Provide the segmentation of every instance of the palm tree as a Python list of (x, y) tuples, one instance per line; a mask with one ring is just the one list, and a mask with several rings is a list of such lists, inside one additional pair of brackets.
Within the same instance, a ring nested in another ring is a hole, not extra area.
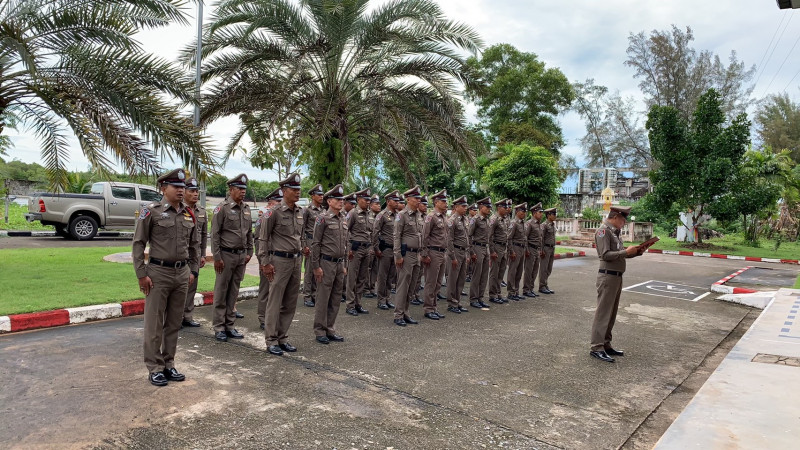
[(0, 134), (10, 117), (33, 131), (41, 143), (41, 155), (53, 188), (63, 190), (69, 183), (66, 170), (69, 154), (65, 125), (75, 134), (83, 153), (95, 169), (107, 174), (116, 165), (132, 173), (156, 175), (163, 160), (177, 157), (194, 171), (206, 171), (214, 162), (190, 119), (180, 113), (180, 105), (165, 97), (174, 97), (184, 105), (194, 100), (192, 84), (175, 65), (144, 51), (134, 37), (139, 30), (164, 26), (172, 22), (186, 22), (182, 9), (186, 0), (0, 0)]
[[(446, 19), (438, 5), (429, 0), (397, 0), (372, 8), (368, 0), (222, 0), (205, 32), (203, 52), (203, 80), (208, 84), (207, 93), (202, 102), (201, 123), (206, 124), (225, 116), (245, 117), (228, 147), (226, 158), (234, 152), (240, 139), (259, 123), (272, 130), (281, 130), (286, 122), (293, 121), (297, 134), (327, 154), (327, 163), (340, 166), (345, 179), (350, 173), (351, 151), (388, 152), (392, 159), (405, 168), (409, 159), (420, 154), (421, 142), (431, 142), (439, 158), (448, 163), (458, 161), (473, 162), (472, 142), (467, 137), (462, 106), (458, 99), (461, 87), (472, 83), (466, 70), (465, 57), (478, 51), (483, 43), (470, 27)], [(181, 58), (190, 64), (192, 50), (187, 46)], [(335, 179), (316, 179), (326, 185), (342, 181)]]

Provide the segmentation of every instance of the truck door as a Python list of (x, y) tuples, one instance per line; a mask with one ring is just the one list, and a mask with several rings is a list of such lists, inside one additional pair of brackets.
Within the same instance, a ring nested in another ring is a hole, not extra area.
[(110, 196), (107, 200), (107, 226), (126, 226), (131, 227), (135, 225), (135, 213), (140, 207), (140, 202), (137, 200), (134, 186), (118, 186), (110, 185)]

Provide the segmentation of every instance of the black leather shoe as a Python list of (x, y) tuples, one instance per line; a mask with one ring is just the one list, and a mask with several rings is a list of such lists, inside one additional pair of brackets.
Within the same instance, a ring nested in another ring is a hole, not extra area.
[(388, 305), (383, 303), (380, 303), (377, 305), (378, 309), (384, 310), (388, 310), (390, 309)]
[(354, 316), (358, 316), (358, 311), (354, 308), (347, 308), (346, 311), (346, 313), (351, 315)]
[(612, 356), (624, 356), (624, 351), (614, 349), (609, 347), (605, 349), (606, 354)]
[(409, 316), (405, 316), (403, 320), (408, 324), (412, 324), (412, 325), (420, 323)]
[(408, 324), (402, 319), (394, 319), (393, 323), (399, 326), (405, 327)]
[(500, 298), (491, 298), (488, 300), (492, 303), (498, 304), (502, 304), (504, 303), (502, 299)]
[(466, 296), (468, 295), (466, 291), (463, 291), (459, 294), (462, 296)]
[(201, 325), (200, 323), (193, 320), (183, 320), (182, 323), (182, 327), (200, 327)]
[(396, 290), (397, 289), (393, 288), (390, 290), (391, 294), (396, 294)]
[(327, 338), (331, 341), (338, 342), (342, 342), (346, 339), (344, 337), (337, 335), (333, 334), (335, 335), (327, 335)]
[(507, 287), (507, 283), (505, 281), (501, 281), (501, 287)]
[(611, 357), (604, 351), (590, 351), (590, 355), (593, 357), (605, 362), (614, 363), (615, 359)]
[(235, 317), (239, 319), (244, 318), (244, 315), (237, 311), (234, 312)]
[(304, 306), (309, 307), (315, 307), (315, 301), (312, 299), (307, 299), (305, 300), (304, 301)]
[(341, 303), (345, 303), (347, 301), (346, 296), (343, 295), (341, 299)]
[(432, 320), (439, 320), (439, 316), (434, 312), (430, 312), (432, 313), (425, 313), (424, 316), (425, 317)]
[(531, 298), (535, 298), (539, 296), (532, 292), (527, 292), (523, 294), (526, 295), (524, 296)]
[(468, 309), (464, 307), (459, 305), (459, 307), (458, 308), (460, 312), (469, 312), (469, 310)]
[(225, 331), (220, 331), (215, 333), (215, 337), (218, 341), (222, 341), (224, 342), (228, 340), (228, 339), (227, 335)]
[(446, 297), (441, 295), (442, 294), (437, 293), (436, 297), (437, 297), (438, 300), (444, 300), (448, 299)]
[(502, 303), (509, 303), (509, 299), (504, 297), (498, 297), (498, 300)]
[(148, 377), (150, 383), (156, 386), (165, 386), (169, 383), (167, 379), (163, 372), (156, 372), (154, 373), (150, 373)]
[(479, 303), (483, 309), (484, 308), (489, 309), (490, 307), (491, 306), (487, 304), (481, 300), (480, 299)]
[(330, 342), (329, 338), (325, 336), (316, 336), (316, 341), (322, 344), (329, 344)]
[(297, 348), (288, 343), (283, 343), (285, 344), (279, 344), (279, 347), (283, 350), (287, 352), (296, 352), (297, 350)]
[(265, 325), (264, 323), (260, 323), (260, 328), (261, 330), (265, 330)]
[(509, 300), (518, 301), (519, 299), (519, 297), (515, 294), (509, 294), (507, 298)]
[(274, 355), (278, 355), (279, 356), (283, 355), (283, 351), (279, 345), (269, 345), (267, 349), (268, 352)]
[(389, 301), (387, 301), (386, 304), (389, 308), (395, 308), (395, 305)]
[(424, 302), (418, 298), (415, 298), (410, 301), (410, 304), (415, 305), (422, 305)]
[(467, 276), (465, 279), (465, 282), (471, 282), (471, 277)]
[(445, 317), (446, 316), (437, 311), (434, 311), (434, 312), (440, 319), (444, 319)]
[(368, 292), (363, 295), (364, 298), (375, 298), (378, 296), (374, 293), (372, 292)]
[(461, 310), (457, 307), (450, 306), (446, 309), (450, 312), (454, 312), (452, 313), (460, 314), (461, 312)]
[(362, 306), (361, 305), (357, 305), (355, 308), (356, 311), (360, 314), (367, 314), (370, 312)]
[(180, 373), (174, 368), (169, 368), (171, 369), (166, 369), (162, 372), (167, 379), (167, 380), (172, 381), (180, 382), (185, 380), (185, 375)]
[(470, 302), (470, 306), (474, 308), (478, 308), (479, 309), (483, 307), (480, 303), (481, 302)]
[(540, 293), (547, 294), (551, 294), (554, 293), (545, 288), (540, 288), (539, 291)]
[(233, 330), (228, 330), (225, 332), (228, 337), (236, 339), (243, 339), (244, 335), (237, 330), (235, 329), (231, 329)]

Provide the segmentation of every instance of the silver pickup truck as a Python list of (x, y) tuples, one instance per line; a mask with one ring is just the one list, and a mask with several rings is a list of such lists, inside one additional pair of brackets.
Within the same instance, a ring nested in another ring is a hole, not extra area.
[(39, 221), (44, 225), (54, 225), (57, 235), (82, 240), (92, 239), (97, 233), (99, 228), (134, 229), (137, 211), (143, 206), (161, 199), (161, 193), (151, 186), (118, 182), (99, 182), (93, 184), (89, 194), (63, 194), (41, 193), (34, 194), (29, 200), (28, 205), (29, 213), (24, 216), (29, 222)]

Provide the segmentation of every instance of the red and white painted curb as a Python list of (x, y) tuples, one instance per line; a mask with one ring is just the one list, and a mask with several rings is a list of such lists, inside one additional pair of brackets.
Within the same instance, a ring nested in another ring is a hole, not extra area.
[(754, 267), (752, 266), (747, 266), (732, 274), (723, 278), (716, 282), (711, 285), (711, 291), (716, 293), (729, 294), (741, 294), (756, 293), (760, 291), (746, 288), (742, 288), (727, 286), (724, 284), (732, 279), (737, 276)]
[(772, 258), (753, 257), (745, 256), (740, 256), (688, 251), (660, 250), (658, 249), (648, 249), (647, 253), (654, 253), (670, 255), (690, 256), (720, 259), (741, 260), (751, 262), (776, 263), (789, 264), (800, 264), (800, 261), (796, 260)]
[[(145, 299), (124, 302), (54, 310), (41, 312), (0, 316), (0, 333), (5, 333), (67, 325), (106, 319), (139, 315), (143, 314)], [(194, 302), (196, 306), (209, 305), (213, 303), (213, 292), (204, 292), (195, 294)], [(258, 286), (240, 288), (238, 300), (257, 297)]]
[(554, 259), (560, 259), (578, 257), (582, 257), (587, 255), (584, 251), (580, 251), (578, 252), (569, 252), (557, 254), (554, 255)]

